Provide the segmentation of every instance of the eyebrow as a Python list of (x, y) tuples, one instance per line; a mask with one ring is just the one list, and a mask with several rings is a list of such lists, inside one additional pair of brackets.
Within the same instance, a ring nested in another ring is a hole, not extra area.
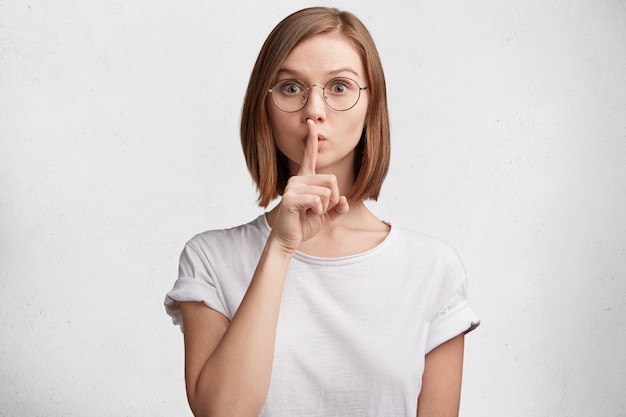
[[(331, 76), (335, 76), (341, 73), (347, 72), (351, 73), (356, 76), (360, 76), (356, 71), (349, 67), (343, 67), (338, 69), (330, 71), (326, 74)], [(277, 75), (285, 74), (296, 78), (302, 75), (299, 71), (293, 69), (285, 68), (279, 68)]]

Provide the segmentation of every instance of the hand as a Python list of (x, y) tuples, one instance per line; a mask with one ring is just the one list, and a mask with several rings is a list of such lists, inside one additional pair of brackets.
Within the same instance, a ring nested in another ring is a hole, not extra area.
[(272, 230), (273, 236), (279, 240), (286, 251), (293, 252), (299, 247), (300, 243), (309, 239), (316, 235), (335, 219), (348, 211), (349, 207), (345, 196), (340, 196), (336, 176), (331, 174), (315, 174), (318, 151), (318, 136), (316, 124), (312, 119), (307, 119), (308, 133), (307, 141), (298, 173), (290, 178), (285, 189)]

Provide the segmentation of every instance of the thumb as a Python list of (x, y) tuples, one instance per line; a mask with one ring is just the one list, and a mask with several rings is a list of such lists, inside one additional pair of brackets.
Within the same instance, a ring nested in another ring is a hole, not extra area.
[(345, 196), (340, 196), (338, 203), (335, 206), (328, 210), (326, 214), (330, 217), (333, 221), (342, 215), (348, 212), (350, 207)]

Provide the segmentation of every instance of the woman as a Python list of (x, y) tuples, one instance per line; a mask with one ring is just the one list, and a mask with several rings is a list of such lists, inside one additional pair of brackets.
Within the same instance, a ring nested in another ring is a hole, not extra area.
[(379, 221), (362, 202), (377, 198), (389, 164), (389, 131), (384, 74), (373, 40), (361, 22), (350, 13), (324, 8), (310, 8), (294, 13), (279, 23), (266, 40), (253, 69), (242, 112), (241, 139), (249, 170), (258, 186), (261, 205), (265, 207), (276, 197), (282, 197), (278, 206), (250, 223), (231, 229), (205, 232), (189, 240), (181, 256), (179, 277), (166, 299), (167, 311), (184, 330), (186, 383), (189, 403), (196, 416), (449, 416), (458, 414), (463, 356), (464, 334), (479, 323), (467, 300), (464, 273), (455, 251), (434, 239)]

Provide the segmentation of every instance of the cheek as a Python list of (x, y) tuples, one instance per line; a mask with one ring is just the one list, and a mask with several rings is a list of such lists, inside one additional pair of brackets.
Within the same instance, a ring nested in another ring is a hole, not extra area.
[(365, 123), (368, 112), (369, 106), (369, 96), (362, 94), (356, 106), (345, 113), (348, 113), (350, 118), (351, 124), (354, 123), (354, 125), (359, 125), (361, 130)]
[(294, 132), (297, 131), (297, 124), (294, 128), (294, 120), (288, 116), (291, 116), (278, 110), (269, 110), (269, 121), (275, 146), (284, 154), (291, 159), (298, 150)]
[(284, 120), (273, 110), (269, 110), (269, 120), (273, 138), (278, 146), (284, 136), (285, 127), (284, 124)]
[(366, 110), (365, 112), (366, 107), (362, 108), (350, 115), (350, 123), (345, 123), (344, 127), (347, 131), (344, 133), (348, 133), (352, 136), (356, 135), (358, 140), (361, 136), (363, 128), (366, 122)]

